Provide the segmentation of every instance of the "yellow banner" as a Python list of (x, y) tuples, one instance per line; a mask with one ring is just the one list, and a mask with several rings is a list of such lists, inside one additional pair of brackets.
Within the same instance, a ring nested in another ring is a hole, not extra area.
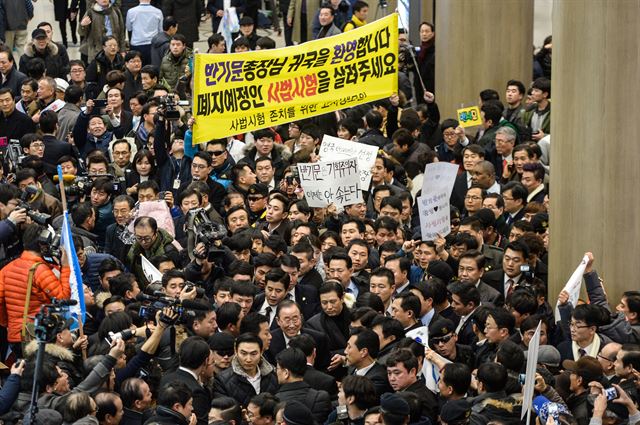
[(369, 102), (389, 96), (397, 90), (398, 28), (396, 13), (382, 19), (340, 35), (308, 42), (301, 45), (278, 49), (228, 54), (195, 54), (193, 112), (195, 119), (193, 142), (200, 143), (290, 122)]

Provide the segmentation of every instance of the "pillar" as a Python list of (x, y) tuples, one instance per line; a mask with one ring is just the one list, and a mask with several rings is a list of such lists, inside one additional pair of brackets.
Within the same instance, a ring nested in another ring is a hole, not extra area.
[(468, 106), (477, 105), (479, 91), (490, 88), (497, 90), (503, 98), (507, 80), (518, 79), (527, 84), (531, 81), (532, 70), (533, 22), (533, 0), (435, 0), (436, 65), (435, 74), (436, 100), (440, 110), (442, 119), (455, 117), (455, 112), (461, 105)]
[(640, 221), (637, 216), (640, 209), (640, 167), (637, 162), (640, 157), (640, 145), (638, 141), (636, 108), (640, 97), (640, 82), (637, 75), (640, 64), (639, 38), (640, 0), (593, 0), (587, 3), (555, 1), (553, 7), (552, 118), (550, 245), (550, 295), (552, 304), (585, 251), (592, 251), (595, 256), (595, 267), (604, 280), (610, 303), (615, 306), (625, 290), (638, 289), (638, 279), (640, 243)]

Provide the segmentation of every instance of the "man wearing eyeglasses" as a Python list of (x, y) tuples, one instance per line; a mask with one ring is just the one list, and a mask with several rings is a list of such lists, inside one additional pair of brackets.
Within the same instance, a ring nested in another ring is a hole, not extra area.
[(175, 265), (181, 265), (179, 252), (173, 244), (174, 239), (170, 234), (163, 229), (159, 229), (156, 220), (152, 217), (138, 217), (134, 223), (134, 228), (135, 242), (129, 251), (126, 260), (126, 265), (135, 275), (139, 282), (148, 283), (142, 268), (141, 259), (141, 254), (148, 258), (152, 258), (161, 255), (165, 255), (172, 259)]

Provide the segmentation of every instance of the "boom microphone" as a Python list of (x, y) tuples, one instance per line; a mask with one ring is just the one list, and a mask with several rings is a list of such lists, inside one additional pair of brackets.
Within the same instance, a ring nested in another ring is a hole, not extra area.
[[(75, 181), (76, 177), (75, 175), (65, 174), (63, 174), (63, 179), (64, 183), (71, 183)], [(53, 177), (53, 181), (57, 183), (59, 182), (59, 177), (56, 173)]]

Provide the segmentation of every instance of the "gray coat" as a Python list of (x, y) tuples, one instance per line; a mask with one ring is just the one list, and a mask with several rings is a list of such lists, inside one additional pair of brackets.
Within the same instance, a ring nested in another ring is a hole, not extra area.
[(77, 118), (81, 111), (77, 105), (70, 103), (66, 103), (58, 112), (58, 130), (56, 134), (56, 139), (64, 141), (68, 134), (72, 132)]

